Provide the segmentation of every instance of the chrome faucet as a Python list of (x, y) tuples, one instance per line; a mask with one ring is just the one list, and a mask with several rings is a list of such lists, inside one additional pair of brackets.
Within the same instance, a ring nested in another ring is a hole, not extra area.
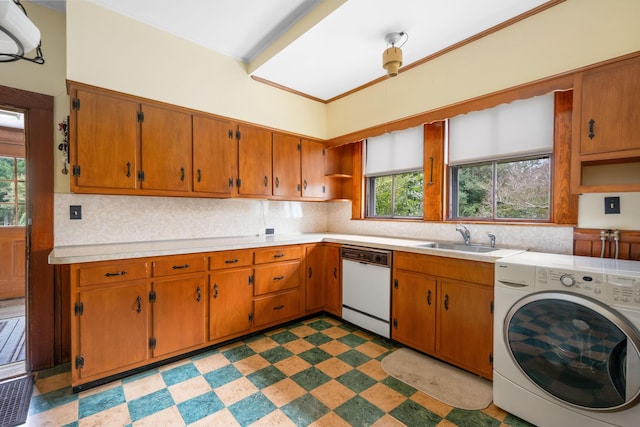
[(458, 224), (457, 228), (456, 226), (456, 231), (460, 232), (464, 240), (466, 246), (471, 244), (470, 236), (470, 232), (467, 227), (461, 224)]
[(487, 235), (489, 237), (490, 241), (490, 246), (491, 248), (495, 248), (496, 238), (495, 234), (488, 232)]

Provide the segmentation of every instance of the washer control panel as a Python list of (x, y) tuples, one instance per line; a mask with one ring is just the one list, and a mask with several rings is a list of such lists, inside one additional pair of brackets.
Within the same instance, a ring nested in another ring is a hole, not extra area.
[(613, 304), (640, 309), (640, 277), (614, 274), (608, 274), (606, 278), (610, 292), (610, 303)]
[(606, 278), (603, 274), (582, 272), (577, 271), (552, 269), (550, 268), (538, 267), (536, 276), (536, 291), (566, 291), (587, 296), (606, 303), (608, 296), (606, 282)]

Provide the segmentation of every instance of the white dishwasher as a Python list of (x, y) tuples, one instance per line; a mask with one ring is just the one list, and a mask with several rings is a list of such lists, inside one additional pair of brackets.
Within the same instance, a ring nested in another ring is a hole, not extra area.
[(391, 251), (352, 246), (343, 246), (341, 250), (342, 266), (342, 319), (387, 338), (390, 338), (391, 300)]

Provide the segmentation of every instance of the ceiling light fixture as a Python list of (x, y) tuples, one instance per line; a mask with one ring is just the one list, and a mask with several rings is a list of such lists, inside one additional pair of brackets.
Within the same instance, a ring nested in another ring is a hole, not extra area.
[[(39, 30), (27, 16), (26, 11), (19, 0), (11, 0), (9, 1), (0, 1), (0, 62), (10, 62), (22, 59), (30, 61), (39, 64), (44, 64), (44, 60), (41, 49), (41, 36)], [(23, 55), (35, 49), (35, 57), (29, 59)]]
[[(405, 32), (394, 32), (386, 35), (385, 38), (388, 48), (383, 53), (383, 68), (386, 70), (389, 77), (394, 77), (398, 75), (399, 68), (402, 66), (403, 57), (401, 47), (405, 44), (408, 39), (408, 34)], [(395, 46), (403, 39), (405, 40), (399, 46)]]

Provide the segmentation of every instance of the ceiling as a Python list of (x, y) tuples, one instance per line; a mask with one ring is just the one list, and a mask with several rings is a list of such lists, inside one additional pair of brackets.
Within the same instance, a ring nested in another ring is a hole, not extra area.
[[(544, 0), (269, 0), (88, 0), (99, 5), (246, 63), (247, 74), (319, 100), (327, 101), (385, 76), (382, 66), (382, 52), (387, 46), (385, 35), (392, 32), (406, 32), (409, 38), (402, 47), (405, 66), (429, 56), (546, 3), (558, 3)], [(65, 7), (63, 0), (35, 1), (60, 10)]]

